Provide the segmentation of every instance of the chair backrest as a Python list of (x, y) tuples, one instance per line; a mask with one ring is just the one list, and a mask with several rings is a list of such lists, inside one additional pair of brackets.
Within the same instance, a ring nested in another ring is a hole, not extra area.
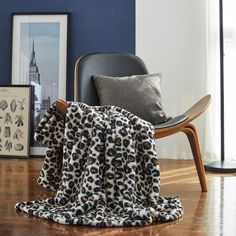
[(74, 76), (74, 101), (82, 102), (92, 106), (99, 105), (99, 99), (92, 77), (94, 75), (119, 76), (126, 76), (143, 74), (147, 74), (148, 72), (144, 63), (140, 58), (132, 54), (126, 53), (93, 53), (81, 57), (77, 61), (75, 65)]

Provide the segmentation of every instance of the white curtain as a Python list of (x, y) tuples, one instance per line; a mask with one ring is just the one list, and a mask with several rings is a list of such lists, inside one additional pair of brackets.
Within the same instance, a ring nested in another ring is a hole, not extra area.
[(224, 50), (225, 54), (224, 61), (224, 68), (225, 74), (224, 72), (225, 96), (225, 158), (228, 160), (236, 160), (236, 121), (235, 123), (236, 115), (236, 110), (235, 106), (236, 96), (236, 16), (235, 12), (236, 8), (236, 4), (235, 0), (223, 0), (224, 18)]
[[(161, 80), (163, 104), (167, 114), (171, 116), (179, 115), (186, 110), (206, 94), (206, 83), (207, 79), (206, 56), (206, 0), (150, 0), (146, 1), (140, 0), (136, 0), (136, 55), (140, 56), (144, 61), (150, 73), (162, 73), (162, 82)], [(166, 138), (157, 140), (157, 151), (160, 158), (183, 159), (192, 159), (192, 153), (185, 134), (179, 133)], [(198, 131), (199, 139), (202, 152), (204, 153), (205, 133), (205, 113), (193, 122)]]
[(219, 41), (219, 1), (215, 0), (208, 0), (207, 3), (207, 79), (206, 83), (207, 87), (207, 92), (212, 95), (212, 101), (210, 106), (206, 115), (205, 144), (204, 157), (211, 160), (220, 159), (220, 98), (220, 53), (219, 48), (220, 50)]
[[(207, 129), (206, 130), (206, 138), (205, 155), (206, 157), (220, 160), (220, 85), (220, 66), (219, 43), (219, 1), (213, 0), (208, 0), (207, 9), (208, 7), (208, 26), (207, 30), (208, 54), (208, 78), (207, 85), (209, 93), (211, 93), (213, 97), (212, 103), (210, 106), (206, 122)], [(224, 33), (224, 95), (225, 103), (224, 101), (225, 111), (224, 115), (225, 121), (225, 159), (229, 161), (232, 160), (236, 160), (236, 111), (235, 107), (236, 95), (236, 13), (235, 15), (236, 4), (235, 0), (223, 0), (223, 11)]]

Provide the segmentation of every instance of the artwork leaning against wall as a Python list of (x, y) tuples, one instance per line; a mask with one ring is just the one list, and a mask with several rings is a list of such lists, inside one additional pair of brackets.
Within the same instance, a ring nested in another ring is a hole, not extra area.
[(0, 88), (0, 157), (15, 158), (28, 158), (29, 156), (30, 128), (30, 121), (32, 101), (32, 86), (28, 85), (1, 85)]
[[(34, 100), (33, 117), (31, 123), (31, 128), (35, 131), (39, 122), (46, 111), (57, 98), (66, 99), (67, 57), (68, 29), (68, 21), (69, 13), (39, 13), (22, 14), (20, 13), (12, 13), (12, 50), (11, 73), (11, 80), (12, 84), (28, 84), (34, 86)], [(45, 147), (35, 141), (32, 134), (30, 153), (32, 155), (40, 156), (45, 154)]]

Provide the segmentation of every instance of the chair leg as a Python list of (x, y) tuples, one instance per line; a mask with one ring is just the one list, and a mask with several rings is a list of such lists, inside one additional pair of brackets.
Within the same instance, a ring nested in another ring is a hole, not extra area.
[(187, 135), (191, 148), (193, 155), (194, 160), (198, 175), (202, 190), (202, 192), (207, 192), (207, 186), (206, 181), (205, 172), (202, 159), (198, 137), (197, 131), (194, 125), (190, 124), (189, 124), (181, 129), (182, 133), (183, 132)]

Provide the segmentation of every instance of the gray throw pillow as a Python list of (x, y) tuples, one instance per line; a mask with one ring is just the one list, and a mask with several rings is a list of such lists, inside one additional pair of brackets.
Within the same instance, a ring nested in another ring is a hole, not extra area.
[(112, 77), (100, 75), (94, 75), (93, 78), (99, 97), (101, 105), (111, 105), (118, 106), (127, 110), (143, 119), (148, 121), (154, 125), (162, 123), (169, 119), (166, 115), (162, 108), (161, 100), (160, 74), (146, 74), (144, 75), (136, 75), (124, 77)]

